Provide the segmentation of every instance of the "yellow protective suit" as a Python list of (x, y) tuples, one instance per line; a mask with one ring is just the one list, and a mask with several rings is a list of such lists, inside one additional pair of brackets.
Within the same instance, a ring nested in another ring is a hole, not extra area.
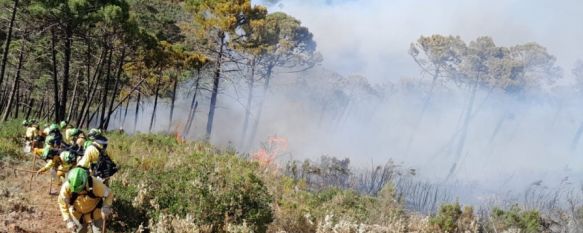
[(94, 142), (86, 149), (83, 156), (79, 162), (77, 164), (78, 167), (82, 167), (88, 169), (90, 169), (92, 164), (93, 164), (97, 163), (100, 154), (99, 149), (100, 151), (103, 147), (99, 144)]
[(61, 214), (64, 221), (68, 221), (71, 219), (75, 219), (75, 221), (84, 224), (102, 219), (100, 205), (112, 206), (113, 202), (113, 195), (108, 187), (104, 185), (101, 181), (93, 177), (89, 177), (92, 181), (92, 192), (95, 197), (91, 197), (87, 186), (83, 191), (79, 193), (72, 204), (70, 203), (73, 196), (69, 183), (67, 181), (62, 185), (59, 196), (58, 201)]
[(74, 164), (68, 164), (65, 162), (65, 153), (61, 153), (59, 156), (55, 156), (50, 160), (48, 162), (45, 166), (36, 172), (43, 173), (50, 169), (55, 169), (57, 177), (59, 177), (59, 185), (63, 183), (65, 180), (67, 172), (71, 169), (72, 169)]
[(35, 139), (39, 134), (38, 129), (35, 127), (29, 126), (31, 127), (27, 127), (25, 135), (25, 139), (28, 141), (31, 141)]

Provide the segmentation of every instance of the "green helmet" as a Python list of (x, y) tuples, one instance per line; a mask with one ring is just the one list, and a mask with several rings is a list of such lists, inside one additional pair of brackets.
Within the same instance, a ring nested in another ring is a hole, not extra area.
[(63, 128), (67, 127), (68, 124), (67, 121), (61, 121), (60, 124), (60, 128), (63, 129)]
[(75, 154), (69, 151), (65, 151), (60, 154), (60, 156), (61, 160), (67, 164), (72, 164), (76, 161), (76, 157)]
[(49, 131), (53, 131), (60, 130), (59, 126), (56, 124), (54, 123), (49, 126)]
[(51, 146), (47, 145), (46, 145), (43, 150), (43, 154), (41, 155), (41, 159), (45, 160), (50, 159), (54, 156), (55, 152), (55, 151), (52, 150)]
[(70, 131), (70, 136), (75, 137), (79, 136), (81, 132), (79, 129), (75, 128)]
[(93, 141), (92, 140), (88, 140), (84, 142), (83, 149), (87, 149), (91, 144), (92, 146)]
[(93, 128), (92, 130), (91, 128), (88, 134), (88, 137), (91, 139), (102, 135), (102, 131), (99, 129)]
[(70, 188), (73, 193), (77, 193), (82, 192), (88, 182), (89, 176), (87, 171), (81, 168), (74, 168), (69, 172), (67, 180)]
[(45, 140), (45, 144), (50, 145), (52, 145), (56, 143), (56, 138), (54, 136), (50, 135), (48, 136), (47, 136)]

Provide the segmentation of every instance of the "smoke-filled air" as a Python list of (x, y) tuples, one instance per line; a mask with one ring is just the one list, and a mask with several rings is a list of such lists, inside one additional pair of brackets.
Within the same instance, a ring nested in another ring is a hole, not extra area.
[[(71, 128), (100, 146), (98, 154), (106, 149), (120, 169), (103, 179), (104, 185), (120, 195), (113, 203), (110, 226), (106, 226), (106, 212), (101, 227), (124, 232), (295, 232), (583, 232), (583, 13), (583, 2), (575, 0), (555, 1), (504, 1), (316, 0), (164, 1), (160, 0), (72, 1), (33, 1), (2, 0), (0, 38), (4, 42), (0, 75), (0, 116), (6, 130), (16, 120), (40, 131), (47, 122), (46, 146), (52, 131), (50, 123), (59, 123), (65, 137)], [(48, 162), (42, 143), (25, 136), (25, 150)], [(60, 152), (74, 148), (84, 162), (90, 147), (65, 142), (49, 149)], [(29, 166), (6, 158), (24, 158), (17, 153), (7, 150), (4, 165)], [(1, 182), (18, 182), (20, 178), (0, 177)], [(93, 166), (88, 174), (98, 177)]]

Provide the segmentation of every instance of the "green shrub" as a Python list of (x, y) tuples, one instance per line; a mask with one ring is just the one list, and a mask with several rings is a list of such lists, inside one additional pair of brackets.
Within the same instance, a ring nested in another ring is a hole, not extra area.
[(437, 214), (430, 218), (430, 224), (432, 228), (432, 232), (453, 233), (463, 233), (470, 232), (474, 233), (478, 232), (482, 232), (480, 225), (479, 225), (473, 209), (471, 206), (466, 206), (462, 208), (458, 202), (454, 204), (445, 204), (441, 206)]
[(528, 233), (533, 233), (540, 232), (544, 231), (547, 227), (547, 225), (542, 217), (538, 211), (530, 210), (532, 211), (524, 211), (516, 205), (514, 205), (508, 210), (503, 210), (499, 208), (494, 208), (491, 213), (492, 221), (492, 225), (498, 230), (507, 230), (513, 228), (519, 229), (523, 232)]
[[(260, 177), (256, 174), (258, 167), (256, 163), (243, 160), (235, 155), (207, 153), (215, 149), (205, 149), (201, 151), (192, 151), (195, 144), (167, 146), (172, 140), (170, 136), (154, 135), (137, 135), (130, 137), (119, 135), (111, 135), (112, 141), (112, 152), (122, 169), (112, 180), (112, 188), (116, 194), (116, 205), (127, 209), (118, 212), (122, 221), (129, 218), (134, 220), (124, 222), (128, 224), (125, 229), (120, 226), (120, 230), (135, 230), (140, 224), (146, 225), (145, 219), (157, 220), (160, 214), (182, 217), (191, 216), (196, 224), (200, 226), (212, 225), (214, 231), (223, 231), (227, 224), (240, 225), (244, 223), (249, 224), (256, 232), (265, 232), (268, 225), (274, 220), (271, 205), (273, 199)], [(133, 147), (117, 146), (117, 144), (125, 145), (129, 144), (142, 145)], [(145, 140), (148, 144), (137, 144)], [(148, 153), (132, 153), (145, 151)], [(198, 146), (199, 150), (205, 146)], [(139, 212), (143, 216), (136, 216)]]
[(458, 202), (454, 204), (445, 204), (440, 207), (439, 211), (436, 216), (435, 216), (430, 219), (430, 223), (434, 226), (441, 232), (447, 232), (452, 233), (458, 231), (458, 221), (462, 215), (461, 207)]
[(23, 140), (25, 129), (21, 124), (21, 120), (11, 120), (11, 121), (0, 123), (0, 141), (0, 160), (12, 159), (13, 160), (20, 160), (25, 159), (22, 152), (23, 146)]

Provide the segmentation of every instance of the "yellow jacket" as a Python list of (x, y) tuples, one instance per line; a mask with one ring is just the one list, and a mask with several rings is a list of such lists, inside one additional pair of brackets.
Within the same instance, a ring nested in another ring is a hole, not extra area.
[(66, 159), (62, 157), (66, 154), (62, 153), (61, 152), (60, 156), (53, 156), (53, 157), (44, 167), (39, 170), (39, 172), (44, 172), (52, 168), (58, 168), (56, 169), (58, 173), (65, 174), (71, 169), (73, 164), (68, 164), (64, 162), (65, 160)]
[(77, 164), (78, 167), (82, 167), (87, 169), (91, 169), (91, 164), (97, 163), (100, 154), (99, 150), (102, 149), (101, 145), (97, 144), (98, 143), (93, 143), (86, 149), (83, 156), (79, 162)]
[(84, 223), (90, 222), (93, 220), (98, 220), (102, 219), (101, 212), (99, 206), (98, 206), (101, 200), (103, 205), (111, 206), (113, 202), (113, 195), (108, 187), (104, 185), (101, 181), (93, 177), (89, 177), (92, 179), (92, 191), (95, 197), (95, 198), (90, 197), (87, 186), (84, 191), (80, 192), (72, 204), (73, 208), (70, 208), (70, 201), (73, 196), (68, 181), (63, 184), (61, 188), (58, 200), (60, 210), (63, 220), (67, 221), (72, 218), (81, 221), (81, 217)]
[(37, 158), (41, 158), (42, 155), (44, 151), (44, 148), (35, 148), (33, 149), (33, 153), (36, 157), (37, 155)]
[(71, 134), (73, 133), (74, 128), (67, 128), (65, 131), (64, 138), (66, 143), (70, 145), (74, 145), (75, 141), (75, 137), (74, 139)]
[(38, 128), (32, 127), (27, 127), (26, 131), (25, 136), (27, 140), (34, 140), (39, 134), (39, 133), (37, 129)]

